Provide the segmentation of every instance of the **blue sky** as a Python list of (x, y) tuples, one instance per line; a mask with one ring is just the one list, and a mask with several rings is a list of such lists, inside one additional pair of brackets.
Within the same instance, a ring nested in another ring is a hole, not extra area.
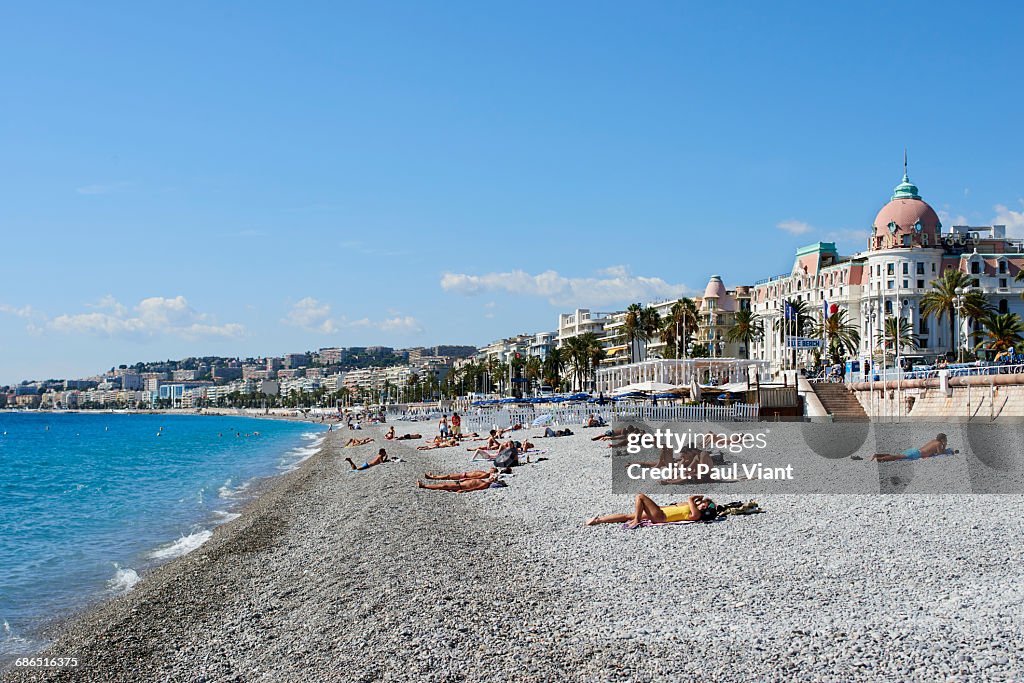
[(121, 362), (211, 354), (263, 356), (333, 345), (479, 343), (520, 332), (554, 329), (557, 313), (581, 305), (605, 310), (701, 288), (714, 272), (733, 285), (786, 271), (797, 245), (836, 238), (843, 253), (855, 251), (902, 173), (903, 147), (909, 147), (911, 177), (947, 224), (1007, 222), (1012, 234), (1024, 235), (1018, 47), (1022, 10), (1012, 4), (977, 12), (954, 3), (883, 3), (841, 7), (826, 3), (514, 3), (186, 3), (155, 5), (109, 2), (8, 5), (3, 11), (0, 47), (0, 199), (4, 284), (0, 289), (0, 382), (91, 374)]

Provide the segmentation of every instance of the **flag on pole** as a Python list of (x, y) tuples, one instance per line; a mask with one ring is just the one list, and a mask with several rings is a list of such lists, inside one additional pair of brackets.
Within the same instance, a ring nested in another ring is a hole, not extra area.
[(829, 305), (827, 300), (823, 300), (823, 321), (827, 321), (829, 317)]

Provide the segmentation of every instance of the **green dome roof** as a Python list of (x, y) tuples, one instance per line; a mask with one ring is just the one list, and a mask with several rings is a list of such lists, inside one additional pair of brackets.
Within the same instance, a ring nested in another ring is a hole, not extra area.
[(901, 199), (921, 199), (917, 186), (910, 182), (908, 175), (905, 173), (901, 182), (894, 190), (892, 200)]

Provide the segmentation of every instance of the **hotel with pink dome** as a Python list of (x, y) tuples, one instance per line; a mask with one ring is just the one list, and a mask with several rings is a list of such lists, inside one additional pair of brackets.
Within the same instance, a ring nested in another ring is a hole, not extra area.
[[(598, 379), (599, 388), (614, 389), (620, 382), (654, 379), (676, 382), (689, 379), (700, 364), (692, 351), (706, 351), (704, 368), (725, 368), (724, 375), (732, 379), (755, 369), (765, 380), (783, 371), (810, 367), (819, 341), (810, 338), (809, 329), (800, 334), (785, 313), (787, 302), (799, 303), (809, 323), (820, 324), (824, 318), (838, 314), (859, 331), (859, 346), (853, 360), (868, 360), (878, 348), (885, 319), (899, 317), (916, 341), (916, 349), (903, 348), (906, 357), (930, 358), (972, 346), (971, 335), (981, 327), (977, 320), (956, 320), (952, 335), (949, 319), (923, 314), (920, 301), (946, 270), (958, 270), (968, 276), (970, 287), (982, 292), (997, 312), (1024, 314), (1024, 283), (1014, 279), (1024, 266), (1024, 242), (1006, 236), (1005, 226), (953, 226), (945, 231), (937, 213), (922, 197), (904, 167), (904, 176), (865, 233), (865, 250), (851, 255), (840, 255), (834, 242), (817, 242), (798, 249), (789, 272), (746, 285), (727, 288), (721, 276), (712, 275), (700, 297), (691, 297), (697, 308), (698, 330), (679, 331), (694, 344), (682, 360), (668, 360), (675, 356), (658, 334), (631, 347), (623, 341), (624, 312), (594, 314), (584, 309), (559, 317), (558, 344), (578, 333), (578, 320), (585, 320), (602, 339), (606, 353)], [(741, 311), (751, 311), (763, 325), (763, 335), (749, 344), (727, 338)], [(669, 318), (677, 298), (647, 304), (664, 319)]]
[(866, 235), (866, 250), (851, 256), (841, 256), (832, 242), (818, 242), (798, 249), (790, 272), (757, 282), (750, 289), (750, 307), (764, 323), (764, 337), (752, 344), (751, 357), (768, 361), (773, 370), (805, 366), (811, 353), (809, 349), (796, 350), (786, 339), (787, 327), (792, 334), (793, 322), (785, 323), (785, 301), (802, 302), (807, 313), (818, 324), (826, 314), (844, 311), (847, 322), (856, 326), (860, 333), (860, 356), (867, 359), (876, 345), (884, 319), (897, 316), (910, 324), (920, 356), (932, 356), (956, 350), (977, 327), (977, 321), (961, 321), (951, 340), (949, 320), (921, 313), (920, 302), (935, 280), (950, 268), (964, 272), (999, 312), (1024, 313), (1024, 303), (1019, 295), (1024, 289), (1014, 278), (1024, 265), (1021, 240), (1006, 238), (1004, 226), (954, 226), (945, 232), (936, 212), (922, 197), (905, 170), (903, 179), (896, 187), (889, 202), (881, 208)]

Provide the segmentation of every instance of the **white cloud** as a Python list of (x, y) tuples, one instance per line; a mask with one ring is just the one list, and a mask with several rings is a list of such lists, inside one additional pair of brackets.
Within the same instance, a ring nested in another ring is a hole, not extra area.
[(375, 329), (384, 332), (394, 332), (408, 334), (422, 332), (422, 327), (417, 319), (411, 316), (402, 316), (392, 309), (388, 312), (394, 317), (376, 321), (367, 318), (349, 320), (344, 316), (333, 317), (331, 305), (311, 297), (305, 297), (294, 304), (282, 322), (309, 331), (330, 334), (346, 328), (362, 328)]
[(678, 297), (690, 290), (683, 285), (671, 284), (660, 278), (633, 276), (622, 265), (601, 271), (603, 277), (569, 278), (551, 270), (534, 275), (521, 270), (475, 275), (445, 272), (439, 281), (443, 290), (467, 295), (474, 295), (490, 291), (503, 291), (515, 294), (543, 297), (555, 306), (602, 305)]
[(777, 228), (792, 235), (802, 235), (813, 231), (814, 229), (811, 225), (805, 222), (796, 220), (785, 220), (776, 224)]
[(319, 301), (311, 297), (306, 297), (295, 303), (283, 321), (286, 324), (312, 331), (317, 331), (325, 333), (331, 333), (337, 330), (334, 322), (331, 318), (331, 309), (330, 305)]
[(937, 214), (944, 229), (948, 231), (948, 229), (955, 225), (968, 225), (972, 222), (968, 217), (962, 214), (953, 215), (947, 210), (939, 210)]
[[(1007, 236), (1018, 237), (1024, 237), (1024, 211), (1015, 211), (1004, 205), (996, 205), (994, 209), (997, 215), (992, 220), (993, 224), (997, 224), (1006, 225)], [(1024, 206), (1024, 199), (1018, 201)]]
[(0, 304), (0, 313), (6, 313), (21, 318), (30, 319), (38, 316), (38, 313), (29, 305), (18, 307), (6, 304)]
[(130, 310), (112, 297), (108, 296), (89, 306), (94, 311), (90, 312), (59, 315), (47, 321), (44, 328), (58, 332), (72, 334), (89, 334), (114, 337), (150, 337), (162, 335), (170, 335), (190, 339), (209, 337), (238, 337), (244, 334), (245, 328), (239, 323), (216, 324), (208, 314), (201, 313), (192, 308), (183, 295), (172, 298), (152, 297), (142, 300)]
[(628, 267), (621, 265), (614, 265), (597, 271), (597, 275), (612, 277), (628, 277), (629, 273)]

